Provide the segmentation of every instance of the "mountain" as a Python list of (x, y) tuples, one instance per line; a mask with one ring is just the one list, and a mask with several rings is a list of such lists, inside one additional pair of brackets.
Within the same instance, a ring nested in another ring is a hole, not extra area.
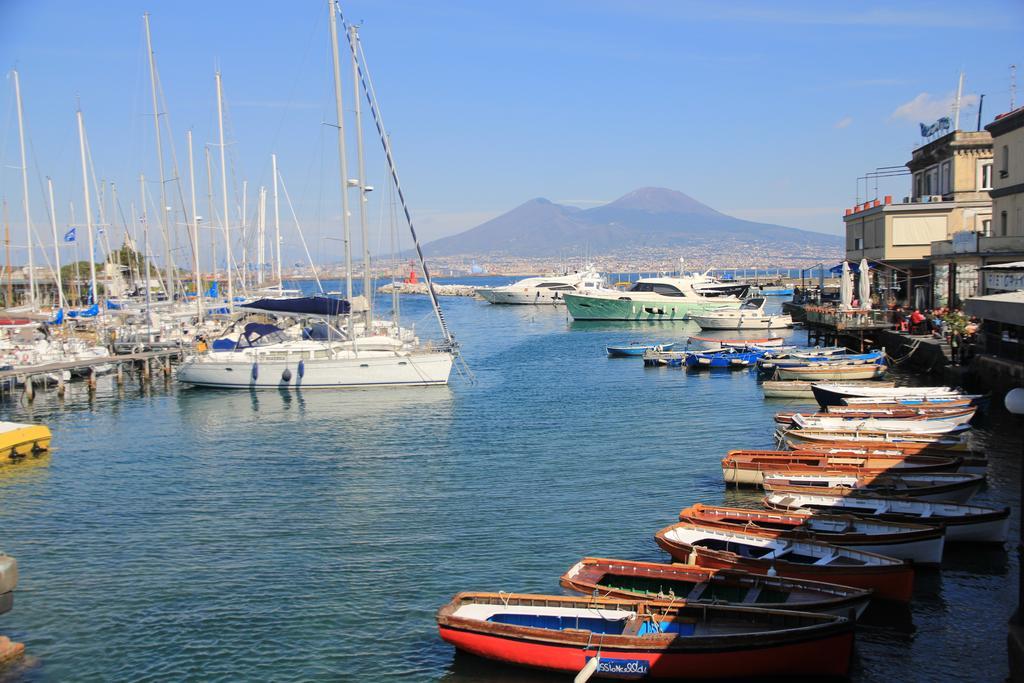
[(662, 188), (647, 187), (635, 190), (605, 205), (585, 210), (558, 204), (542, 198), (533, 199), (502, 215), (461, 233), (428, 243), (424, 248), (428, 256), (459, 255), (501, 255), (525, 257), (552, 256), (571, 251), (595, 254), (621, 252), (643, 247), (720, 247), (727, 249), (743, 246), (781, 253), (815, 250), (830, 254), (841, 249), (842, 237), (776, 225), (743, 220), (722, 213), (681, 192)]

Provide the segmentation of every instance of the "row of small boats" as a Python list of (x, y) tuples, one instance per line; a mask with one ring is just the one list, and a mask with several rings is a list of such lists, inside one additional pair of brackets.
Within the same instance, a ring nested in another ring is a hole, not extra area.
[(586, 556), (560, 576), (560, 585), (579, 596), (462, 592), (436, 614), (441, 637), (463, 651), (513, 664), (577, 674), (578, 682), (594, 677), (725, 678), (752, 676), (839, 676), (847, 674), (856, 622), (871, 600), (910, 602), (917, 567), (940, 564), (947, 543), (1003, 543), (1007, 537), (1009, 510), (969, 504), (983, 486), (986, 459), (968, 448), (969, 425), (983, 399), (945, 388), (908, 391), (888, 385), (829, 384), (821, 394), (820, 411), (782, 412), (775, 419), (783, 450), (731, 450), (720, 463), (725, 483), (763, 487), (762, 509), (695, 504), (680, 511), (679, 520), (655, 533), (655, 541), (671, 558), (671, 564)]

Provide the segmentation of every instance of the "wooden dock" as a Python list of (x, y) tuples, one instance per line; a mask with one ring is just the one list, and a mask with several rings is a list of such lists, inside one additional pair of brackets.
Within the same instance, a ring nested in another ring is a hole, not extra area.
[(118, 385), (123, 385), (126, 372), (137, 374), (144, 385), (150, 381), (154, 373), (162, 373), (169, 379), (172, 372), (172, 361), (180, 361), (186, 352), (183, 348), (170, 349), (91, 358), (29, 366), (0, 371), (0, 393), (13, 392), (18, 382), (23, 385), (25, 399), (31, 402), (35, 394), (35, 378), (56, 373), (58, 377), (54, 382), (59, 396), (63, 396), (66, 390), (66, 382), (63, 376), (65, 371), (85, 375), (85, 381), (91, 394), (95, 391), (99, 368), (106, 366), (114, 366), (113, 374)]

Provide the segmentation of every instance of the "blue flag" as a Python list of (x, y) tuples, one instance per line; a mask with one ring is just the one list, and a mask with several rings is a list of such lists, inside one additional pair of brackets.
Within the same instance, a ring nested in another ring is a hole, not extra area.
[(64, 242), (71, 243), (76, 242), (76, 232), (77, 228), (71, 227), (65, 234), (63, 238)]

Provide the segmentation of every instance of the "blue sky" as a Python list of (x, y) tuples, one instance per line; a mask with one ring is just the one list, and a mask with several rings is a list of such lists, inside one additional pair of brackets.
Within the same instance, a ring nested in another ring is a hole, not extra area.
[[(349, 1), (342, 5), (347, 17), (363, 24), (361, 34), (411, 206), (426, 239), (458, 232), (537, 196), (589, 207), (648, 184), (676, 189), (739, 217), (840, 233), (842, 209), (855, 201), (856, 178), (878, 166), (903, 164), (920, 141), (917, 124), (947, 113), (959, 70), (965, 70), (967, 101), (960, 127), (974, 129), (977, 94), (985, 93), (984, 122), (1009, 108), (1009, 64), (1024, 66), (1024, 4), (1017, 1), (964, 3), (678, 2), (547, 1), (426, 3), (409, 0)], [(241, 203), (241, 180), (249, 180), (249, 215), (254, 215), (256, 186), (270, 183), (270, 154), (275, 151), (311, 251), (319, 261), (337, 260), (339, 199), (334, 119), (325, 4), (319, 0), (220, 2), (114, 0), (101, 3), (7, 0), (0, 2), (0, 66), (20, 70), (31, 151), (33, 225), (49, 234), (40, 177), (55, 178), (59, 225), (68, 223), (68, 200), (83, 204), (74, 108), (81, 101), (97, 176), (116, 182), (124, 205), (138, 198), (138, 173), (157, 177), (142, 14), (151, 11), (156, 52), (181, 172), (186, 173), (185, 130), (193, 128), (199, 162), (200, 214), (207, 216), (202, 144), (217, 142), (214, 69), (222, 70), (228, 107), (232, 207)], [(23, 232), (17, 134), (10, 79), (0, 90), (0, 195), (7, 198), (14, 234)], [(367, 128), (369, 183), (385, 188), (377, 140)], [(300, 253), (287, 204), (282, 206), (287, 252)], [(882, 193), (905, 195), (910, 184), (900, 177), (881, 187)], [(371, 225), (378, 225), (381, 191), (370, 205)], [(346, 110), (352, 107), (351, 84), (345, 80)]]

